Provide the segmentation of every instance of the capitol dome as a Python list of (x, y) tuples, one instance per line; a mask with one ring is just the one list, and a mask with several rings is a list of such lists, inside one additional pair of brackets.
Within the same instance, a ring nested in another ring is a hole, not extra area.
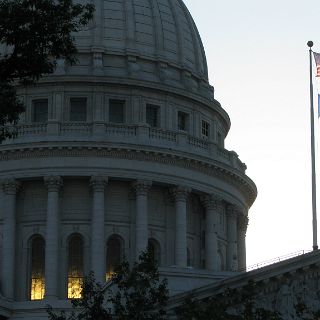
[(106, 282), (124, 255), (131, 262), (135, 261), (140, 253), (149, 243), (162, 276), (168, 278), (170, 293), (174, 294), (220, 280), (246, 268), (245, 239), (249, 209), (256, 197), (257, 191), (255, 185), (245, 172), (247, 168), (235, 152), (225, 149), (224, 141), (230, 128), (229, 117), (218, 101), (214, 100), (213, 88), (209, 85), (205, 55), (200, 37), (190, 14), (181, 0), (106, 0), (94, 1), (96, 9), (92, 23), (75, 37), (78, 49), (78, 64), (70, 66), (60, 59), (54, 74), (44, 77), (34, 86), (17, 88), (26, 108), (14, 130), (15, 136), (0, 145), (0, 178), (3, 186), (0, 197), (0, 314), (11, 319), (34, 319), (34, 314), (46, 320), (45, 306), (49, 302), (56, 308), (67, 308), (67, 298), (79, 297), (82, 278), (92, 269), (98, 281)]
[[(112, 61), (115, 56), (127, 56), (138, 57), (142, 65), (140, 71), (146, 73), (152, 73), (159, 63), (174, 69), (188, 72), (198, 80), (208, 81), (207, 65), (203, 46), (198, 31), (188, 10), (182, 0), (172, 1), (168, 0), (142, 1), (116, 1), (104, 0), (96, 9), (96, 19), (87, 29), (76, 36), (80, 52), (100, 51), (104, 53), (104, 67), (108, 66), (108, 61)], [(104, 74), (112, 73), (106, 68)], [(152, 64), (152, 67), (146, 68), (146, 64)], [(174, 80), (174, 71), (171, 76)]]

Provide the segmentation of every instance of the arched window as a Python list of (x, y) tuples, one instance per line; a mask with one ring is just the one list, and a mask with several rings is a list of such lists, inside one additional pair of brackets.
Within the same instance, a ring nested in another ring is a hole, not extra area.
[(152, 257), (153, 260), (155, 264), (159, 266), (161, 262), (160, 255), (160, 246), (157, 240), (150, 238), (148, 241), (148, 248)]
[(192, 266), (191, 257), (190, 249), (188, 247), (187, 250), (187, 266), (190, 267)]
[(74, 234), (69, 238), (68, 245), (68, 298), (74, 299), (81, 298), (82, 294), (82, 289), (84, 273), (84, 253), (83, 255), (84, 250), (83, 239), (79, 234)]
[(204, 229), (201, 233), (201, 249), (205, 249), (206, 243), (206, 235)]
[(123, 241), (119, 236), (113, 235), (111, 236), (110, 236), (107, 242), (107, 246), (106, 265), (106, 281), (107, 281), (111, 278), (114, 273), (116, 267), (121, 263), (122, 259)]
[(224, 262), (223, 255), (219, 249), (217, 256), (217, 263), (218, 271), (224, 271)]
[(44, 298), (45, 290), (45, 241), (39, 234), (32, 239), (31, 244), (31, 270), (30, 293), (30, 300), (40, 300)]

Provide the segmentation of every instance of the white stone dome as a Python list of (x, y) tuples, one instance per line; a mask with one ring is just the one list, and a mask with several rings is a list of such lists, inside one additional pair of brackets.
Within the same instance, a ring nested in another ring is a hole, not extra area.
[(104, 0), (95, 2), (95, 13), (93, 19), (86, 29), (75, 35), (78, 52), (79, 63), (73, 66), (65, 65), (63, 61), (58, 61), (58, 66), (55, 75), (78, 76), (90, 76), (99, 77), (99, 81), (107, 82), (132, 84), (147, 87), (161, 86), (165, 91), (182, 90), (182, 94), (191, 93), (213, 101), (213, 88), (209, 85), (206, 59), (202, 42), (195, 24), (188, 10), (182, 0)]
[[(213, 91), (208, 82), (205, 56), (201, 41), (191, 16), (181, 0), (93, 0), (96, 8), (94, 19), (87, 29), (76, 35), (79, 63), (71, 66), (60, 60), (55, 73), (42, 79), (33, 86), (16, 88), (26, 108), (17, 125), (11, 128), (16, 135), (0, 144), (0, 276), (0, 315), (15, 319), (47, 319), (46, 308), (47, 301), (55, 301), (53, 308), (66, 309), (66, 299), (72, 297), (84, 275), (93, 270), (98, 281), (104, 283), (124, 255), (132, 264), (149, 243), (153, 249), (154, 257), (160, 268), (161, 275), (168, 278), (170, 293), (174, 294), (217, 281), (245, 268), (245, 236), (248, 220), (248, 211), (257, 196), (256, 184), (245, 174), (246, 167), (235, 152), (225, 149), (224, 142), (230, 126), (230, 118), (213, 95)], [(11, 307), (2, 308), (7, 301), (12, 301)]]
[(188, 71), (198, 78), (208, 80), (207, 66), (205, 54), (201, 39), (196, 26), (188, 10), (182, 0), (104, 0), (96, 4), (96, 14), (94, 20), (87, 30), (76, 36), (77, 42), (80, 50), (83, 51), (89, 50), (93, 51), (100, 50), (109, 55), (114, 54), (138, 56), (151, 62), (158, 61), (169, 64), (180, 69)]

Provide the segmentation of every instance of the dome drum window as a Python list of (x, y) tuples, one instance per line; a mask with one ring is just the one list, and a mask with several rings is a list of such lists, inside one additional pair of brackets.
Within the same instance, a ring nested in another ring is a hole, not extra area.
[(188, 114), (184, 112), (178, 111), (178, 130), (183, 131), (188, 131), (188, 126), (189, 116)]
[(159, 127), (159, 106), (150, 104), (147, 104), (146, 107), (146, 123), (152, 127)]
[(124, 123), (125, 121), (125, 100), (120, 100), (113, 99), (109, 100), (109, 122), (116, 123)]
[(81, 98), (70, 98), (70, 113), (69, 120), (77, 122), (78, 121), (86, 121), (87, 119), (87, 98), (79, 97)]
[(204, 120), (202, 120), (201, 123), (201, 133), (203, 138), (209, 138), (210, 130), (210, 126), (209, 122), (208, 122)]
[(48, 120), (48, 100), (46, 99), (38, 99), (32, 101), (32, 122), (39, 123), (47, 122)]

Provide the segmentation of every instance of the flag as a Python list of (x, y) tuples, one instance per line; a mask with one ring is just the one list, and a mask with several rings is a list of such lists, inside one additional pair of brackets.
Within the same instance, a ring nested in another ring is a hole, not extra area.
[(320, 53), (313, 52), (316, 65), (316, 71), (317, 69), (316, 77), (320, 77)]

